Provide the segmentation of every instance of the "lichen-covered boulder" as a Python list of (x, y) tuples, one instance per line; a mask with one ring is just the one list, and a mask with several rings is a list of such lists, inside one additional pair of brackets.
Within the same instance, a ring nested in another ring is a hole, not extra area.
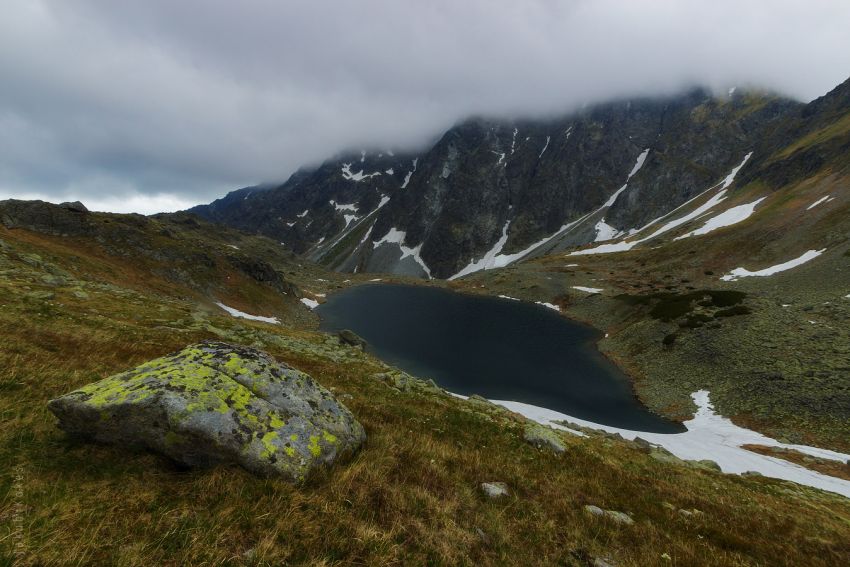
[(97, 442), (147, 448), (163, 454), (186, 466), (206, 466), (223, 462), (234, 462), (257, 475), (282, 477), (300, 483), (315, 469), (353, 454), (365, 440), (364, 428), (333, 395), (307, 375), (278, 362), (259, 350), (217, 342), (205, 342), (149, 362), (131, 370), (88, 385), (49, 402), (49, 409), (59, 418), (59, 426), (69, 434)]

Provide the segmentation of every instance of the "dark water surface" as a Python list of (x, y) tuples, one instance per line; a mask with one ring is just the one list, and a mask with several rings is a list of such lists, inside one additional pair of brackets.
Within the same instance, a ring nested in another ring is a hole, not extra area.
[(682, 432), (685, 427), (651, 413), (635, 398), (628, 378), (596, 349), (595, 342), (601, 335), (591, 327), (571, 321), (542, 306), (518, 301), (466, 295), (429, 287), (378, 284), (354, 287), (332, 295), (315, 310), (322, 319), (321, 328), (327, 332), (349, 328), (369, 342), (369, 351), (385, 361), (421, 378), (433, 378), (442, 388), (464, 395), (476, 393), (490, 399), (518, 401), (550, 409), (601, 424), (649, 432)]

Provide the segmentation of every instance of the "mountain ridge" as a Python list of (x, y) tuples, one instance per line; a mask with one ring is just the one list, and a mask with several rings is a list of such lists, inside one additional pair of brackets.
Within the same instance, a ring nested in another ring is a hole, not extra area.
[[(189, 210), (210, 220), (269, 236), (328, 266), (343, 271), (386, 272), (448, 278), (484, 256), (500, 240), (507, 221), (511, 221), (504, 247), (506, 254), (517, 253), (603, 205), (629, 177), (629, 188), (612, 207), (609, 221), (618, 230), (627, 230), (684, 202), (727, 173), (755, 145), (757, 136), (775, 121), (804, 105), (771, 95), (738, 92), (720, 99), (701, 88), (665, 99), (640, 99), (603, 104), (555, 119), (504, 121), (477, 117), (456, 124), (422, 155), (363, 152), (327, 161), (313, 170), (301, 170), (282, 185), (262, 193), (241, 193)], [(569, 241), (569, 245), (583, 244), (597, 238), (592, 225)], [(632, 178), (628, 176), (638, 156), (652, 148), (643, 169)], [(680, 188), (672, 196), (663, 190), (672, 184)], [(391, 232), (400, 242), (380, 241)], [(356, 206), (345, 213), (338, 204)]]

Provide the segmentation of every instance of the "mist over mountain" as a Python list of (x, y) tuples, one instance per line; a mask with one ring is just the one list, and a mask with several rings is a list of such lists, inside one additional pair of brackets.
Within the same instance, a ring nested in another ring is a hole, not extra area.
[(454, 124), (474, 115), (516, 119), (546, 119), (614, 99), (670, 96), (701, 84), (722, 95), (731, 87), (766, 89), (805, 103), (845, 79), (850, 42), (844, 23), (850, 20), (850, 5), (839, 1), (808, 3), (781, 1), (616, 2), (612, 0), (558, 2), (434, 2), (414, 4), (375, 0), (355, 4), (321, 1), (302, 6), (252, 1), (233, 11), (227, 3), (154, 1), (126, 7), (99, 0), (76, 2), (14, 0), (6, 4), (0, 27), (0, 73), (5, 78), (0, 100), (0, 196), (84, 201), (98, 210), (149, 212), (179, 209), (215, 199), (235, 187), (285, 179), (301, 166), (316, 166), (334, 154), (352, 149), (389, 147), (417, 152)]

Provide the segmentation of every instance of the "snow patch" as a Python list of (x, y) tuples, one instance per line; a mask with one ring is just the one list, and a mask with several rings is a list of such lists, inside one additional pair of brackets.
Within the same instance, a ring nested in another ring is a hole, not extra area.
[(394, 175), (394, 169), (392, 168), (388, 168), (390, 169), (385, 170), (385, 173), (389, 175)]
[(595, 226), (596, 233), (595, 242), (600, 242), (615, 239), (623, 233), (612, 226), (607, 224), (603, 217)]
[(733, 207), (716, 216), (711, 218), (700, 228), (675, 238), (675, 241), (693, 236), (703, 235), (717, 229), (733, 225), (743, 221), (753, 214), (757, 205), (763, 201), (765, 197), (759, 199), (750, 203)]
[(384, 237), (373, 243), (373, 248), (378, 248), (380, 245), (393, 243), (398, 245), (402, 254), (399, 260), (402, 260), (410, 255), (424, 271), (429, 279), (433, 278), (429, 268), (426, 264), (420, 257), (420, 253), (423, 243), (413, 248), (408, 247), (403, 244), (406, 235), (406, 231), (400, 231), (392, 227)]
[(747, 277), (764, 277), (788, 270), (803, 264), (821, 255), (826, 249), (818, 250), (809, 250), (797, 258), (777, 265), (753, 272), (743, 268), (737, 268), (733, 270), (728, 274), (720, 278), (724, 281), (734, 281), (740, 278)]
[(315, 309), (319, 305), (318, 301), (308, 298), (302, 298), (301, 297), (300, 302), (310, 309)]
[[(360, 172), (352, 173), (351, 169), (352, 163), (344, 163), (341, 169), (342, 175), (344, 179), (359, 182), (366, 179), (376, 176), (380, 176), (382, 172), (374, 172), (370, 174), (364, 174), (364, 172), (361, 168)], [(361, 158), (361, 163), (363, 160)]]
[(537, 300), (536, 304), (543, 306), (558, 312), (560, 313), (560, 307), (551, 303), (538, 301)]
[(593, 294), (599, 294), (603, 292), (605, 290), (598, 288), (587, 287), (581, 286), (570, 286), (574, 289), (588, 293)]
[(498, 295), (499, 298), (514, 301), (520, 301), (519, 299), (512, 297), (504, 295)]
[(234, 317), (274, 324), (279, 324), (279, 320), (275, 317), (267, 317), (248, 314), (226, 305), (220, 302), (216, 302), (216, 305)]
[(743, 449), (742, 445), (755, 444), (794, 450), (820, 458), (844, 462), (850, 459), (850, 455), (809, 446), (781, 443), (764, 435), (735, 425), (728, 419), (715, 413), (707, 390), (701, 390), (692, 394), (692, 398), (698, 409), (692, 420), (685, 421), (686, 432), (671, 434), (653, 433), (627, 430), (586, 421), (552, 410), (518, 402), (490, 400), (495, 403), (539, 423), (572, 432), (557, 421), (618, 434), (630, 440), (640, 437), (669, 451), (680, 459), (691, 460), (709, 459), (715, 461), (725, 473), (738, 474), (750, 471), (760, 472), (764, 476), (786, 480), (836, 493), (850, 497), (850, 481), (822, 474), (785, 460), (759, 454)]
[(328, 201), (332, 207), (333, 206), (337, 211), (348, 211), (357, 212), (358, 208), (356, 204), (342, 204), (338, 203), (333, 200)]
[(304, 218), (309, 213), (309, 209), (305, 209), (302, 213), (295, 215), (299, 218)]

